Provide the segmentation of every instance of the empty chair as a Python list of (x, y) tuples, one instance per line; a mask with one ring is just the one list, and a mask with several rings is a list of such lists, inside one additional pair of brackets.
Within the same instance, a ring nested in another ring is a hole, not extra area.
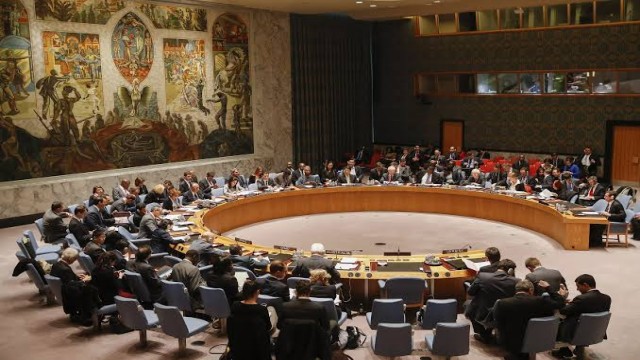
[(640, 213), (640, 201), (637, 201), (633, 209), (634, 214), (636, 214)]
[(70, 214), (74, 214), (75, 212), (75, 210), (78, 206), (78, 204), (71, 204), (73, 205), (69, 205), (68, 208)]
[(130, 289), (139, 301), (144, 304), (149, 304), (151, 301), (150, 293), (140, 274), (131, 271), (125, 270), (125, 279)]
[(101, 328), (101, 318), (105, 315), (114, 314), (117, 310), (116, 305), (114, 304), (108, 304), (110, 305), (105, 305), (99, 308), (94, 309), (92, 313), (92, 321), (94, 330), (100, 330)]
[(256, 277), (254, 273), (249, 269), (243, 267), (237, 266), (233, 266), (234, 271), (237, 272), (243, 272), (247, 273), (247, 275), (248, 279), (252, 280), (256, 280)]
[(211, 194), (212, 198), (216, 197), (220, 197), (224, 196), (224, 189), (223, 187), (219, 187), (221, 188), (212, 189)]
[(625, 240), (625, 247), (628, 247), (628, 235), (630, 223), (634, 216), (634, 212), (630, 209), (625, 209), (626, 216), (625, 218), (625, 222), (608, 222), (607, 229), (605, 236), (605, 247), (608, 247), (611, 236), (615, 235), (619, 243), (621, 244), (620, 235), (623, 235)]
[(308, 278), (300, 277), (290, 277), (288, 278), (287, 279), (287, 285), (289, 288), (290, 289), (295, 289), (298, 281), (305, 280), (309, 280)]
[(631, 195), (625, 194), (621, 194), (617, 196), (614, 198), (622, 204), (623, 208), (627, 209), (629, 207), (632, 197)]
[(50, 290), (54, 300), (60, 305), (63, 305), (62, 290), (62, 283), (60, 279), (60, 278), (53, 276), (49, 275), (45, 275), (45, 279)]
[(230, 309), (226, 295), (223, 289), (200, 286), (199, 289), (201, 298), (205, 313), (214, 318), (220, 319), (220, 330), (223, 335), (226, 330), (226, 323), (227, 319), (230, 315)]
[(163, 292), (163, 296), (166, 301), (168, 305), (176, 307), (182, 311), (190, 311), (192, 310), (190, 297), (187, 289), (182, 282), (176, 282), (164, 280), (161, 280), (162, 284)]
[(597, 212), (601, 212), (605, 210), (607, 206), (607, 201), (603, 199), (599, 199), (591, 206), (591, 210)]
[(82, 252), (82, 248), (79, 243), (77, 239), (73, 234), (70, 233), (65, 236), (65, 240), (67, 241), (67, 245), (70, 247), (74, 248), (80, 252), (81, 250)]
[(34, 284), (38, 290), (40, 294), (45, 295), (47, 300), (47, 304), (52, 304), (55, 300), (55, 295), (50, 291), (49, 286), (45, 283), (46, 279), (43, 279), (33, 264), (27, 262), (27, 269), (26, 271), (29, 278)]
[(137, 236), (137, 233), (132, 233), (126, 228), (122, 226), (118, 226), (118, 232), (126, 239), (131, 242), (138, 241), (136, 242), (141, 242), (150, 241), (150, 239), (142, 238), (139, 239)]
[(265, 306), (271, 306), (273, 307), (279, 312), (282, 307), (283, 303), (283, 299), (280, 297), (276, 297), (262, 294), (258, 294), (258, 303)]
[(168, 266), (172, 267), (182, 261), (183, 260), (175, 256), (167, 255), (163, 257), (165, 261)]
[(45, 234), (43, 217), (38, 219), (37, 218), (34, 222), (41, 236), (41, 240), (44, 240), (45, 238)]
[(611, 313), (607, 311), (603, 312), (595, 313), (584, 313), (580, 315), (573, 337), (569, 343), (576, 346), (574, 353), (575, 353), (578, 359), (584, 359), (584, 348), (587, 346), (599, 343), (603, 341), (606, 334), (606, 331), (611, 317)]
[(23, 256), (24, 257), (30, 259), (34, 259), (34, 256), (36, 261), (45, 261), (49, 263), (55, 263), (59, 259), (59, 255), (56, 253), (47, 253), (39, 255), (35, 255), (31, 253), (21, 238), (15, 241), (16, 242)]
[(392, 357), (410, 355), (412, 352), (412, 340), (411, 325), (407, 323), (397, 324), (380, 323), (377, 328), (377, 332), (372, 335), (371, 344), (374, 354), (384, 356)]
[(186, 349), (186, 338), (190, 337), (205, 330), (209, 324), (207, 321), (191, 317), (183, 317), (178, 308), (171, 306), (166, 306), (156, 303), (155, 302), (154, 307), (162, 330), (165, 334), (179, 339), (179, 351), (181, 352)]
[(422, 321), (421, 325), (423, 329), (433, 329), (439, 322), (455, 323), (457, 318), (457, 299), (429, 299), (424, 307)]
[(248, 190), (251, 191), (257, 191), (258, 189), (257, 184), (255, 183), (253, 183), (248, 185)]
[(443, 356), (448, 359), (453, 356), (459, 356), (469, 354), (469, 339), (470, 325), (467, 323), (438, 323), (434, 334), (426, 335), (425, 340), (428, 350), (434, 355)]
[(316, 302), (321, 303), (325, 308), (329, 321), (336, 326), (340, 326), (346, 321), (347, 317), (346, 312), (341, 312), (340, 318), (338, 318), (337, 311), (335, 306), (334, 299), (326, 298), (322, 298), (310, 297), (310, 300)]
[[(214, 177), (215, 182), (216, 180), (216, 184), (219, 188), (223, 188), (225, 184), (225, 178), (223, 177)], [(212, 189), (212, 191), (214, 190), (218, 190), (216, 189)]]
[(417, 277), (395, 277), (397, 278), (392, 278), (386, 281), (380, 280), (378, 282), (384, 298), (399, 298), (403, 300), (406, 307), (410, 308), (421, 307), (424, 303), (424, 293), (427, 287), (425, 280)]
[(94, 270), (95, 266), (91, 257), (83, 252), (80, 252), (79, 255), (78, 260), (80, 265), (87, 274), (91, 274)]
[(579, 198), (579, 194), (574, 194), (570, 199), (570, 203), (571, 203), (575, 204), (578, 198)]
[(62, 250), (62, 245), (56, 244), (50, 244), (39, 246), (37, 241), (32, 231), (30, 230), (26, 230), (23, 232), (23, 236), (27, 237), (32, 247), (37, 255), (48, 253), (58, 253)]
[(374, 299), (372, 306), (372, 311), (366, 313), (367, 323), (371, 329), (376, 329), (379, 323), (405, 323), (404, 305), (401, 299)]
[(116, 307), (123, 325), (133, 330), (139, 330), (140, 342), (141, 346), (146, 346), (147, 342), (147, 329), (157, 326), (159, 321), (157, 316), (153, 310), (144, 310), (137, 300), (116, 296), (115, 301)]
[(530, 357), (535, 357), (535, 354), (541, 352), (550, 351), (554, 348), (560, 320), (554, 316), (548, 316), (550, 317), (533, 318), (529, 319), (524, 335), (521, 352), (530, 354)]

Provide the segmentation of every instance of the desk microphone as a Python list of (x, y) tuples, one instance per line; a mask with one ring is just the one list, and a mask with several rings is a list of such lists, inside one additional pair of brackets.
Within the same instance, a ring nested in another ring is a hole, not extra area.
[[(468, 244), (464, 246), (459, 250), (468, 250), (472, 248), (471, 244)], [(457, 254), (457, 258), (458, 258), (462, 257), (460, 255), (461, 251), (458, 251)]]

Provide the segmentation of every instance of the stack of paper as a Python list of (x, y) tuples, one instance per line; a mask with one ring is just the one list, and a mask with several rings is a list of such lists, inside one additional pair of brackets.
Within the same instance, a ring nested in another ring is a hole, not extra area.
[(492, 264), (488, 261), (480, 262), (474, 262), (468, 259), (463, 258), (462, 260), (466, 267), (471, 270), (478, 272), (481, 267)]

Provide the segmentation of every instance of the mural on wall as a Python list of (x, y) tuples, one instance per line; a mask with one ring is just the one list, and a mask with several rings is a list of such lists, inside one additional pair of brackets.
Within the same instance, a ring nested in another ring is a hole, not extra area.
[(111, 48), (112, 58), (121, 75), (131, 84), (135, 78), (141, 83), (147, 76), (153, 63), (153, 41), (147, 28), (140, 18), (133, 13), (129, 12), (123, 16), (115, 26), (112, 37)]
[(140, 4), (139, 8), (153, 23), (156, 28), (176, 30), (203, 31), (207, 31), (207, 13), (205, 9), (171, 6), (148, 4)]
[(253, 152), (253, 122), (251, 106), (251, 92), (249, 58), (248, 27), (240, 17), (234, 14), (226, 13), (217, 18), (212, 29), (213, 35), (214, 72), (213, 95), (205, 101), (211, 106), (216, 128), (205, 140), (202, 145), (203, 157), (214, 157), (248, 153)]
[(167, 125), (185, 134), (191, 144), (199, 144), (209, 133), (209, 127), (206, 120), (212, 112), (205, 104), (205, 40), (167, 39), (163, 40), (163, 51), (165, 71), (165, 92), (167, 108), (163, 120)]
[(106, 24), (112, 15), (125, 7), (125, 0), (35, 0), (35, 10), (37, 19), (42, 20), (50, 20), (66, 22), (73, 22), (95, 24)]

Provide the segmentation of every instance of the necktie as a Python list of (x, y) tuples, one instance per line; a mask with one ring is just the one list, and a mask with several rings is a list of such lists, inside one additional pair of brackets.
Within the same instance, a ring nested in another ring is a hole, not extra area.
[(591, 196), (593, 196), (594, 192), (594, 188), (593, 185), (589, 191), (588, 195)]
[(610, 210), (611, 203), (609, 202), (607, 205), (606, 210), (605, 208), (605, 212), (609, 212)]
[(347, 174), (346, 175), (346, 179), (348, 184), (352, 183), (351, 182), (351, 174), (349, 173)]

